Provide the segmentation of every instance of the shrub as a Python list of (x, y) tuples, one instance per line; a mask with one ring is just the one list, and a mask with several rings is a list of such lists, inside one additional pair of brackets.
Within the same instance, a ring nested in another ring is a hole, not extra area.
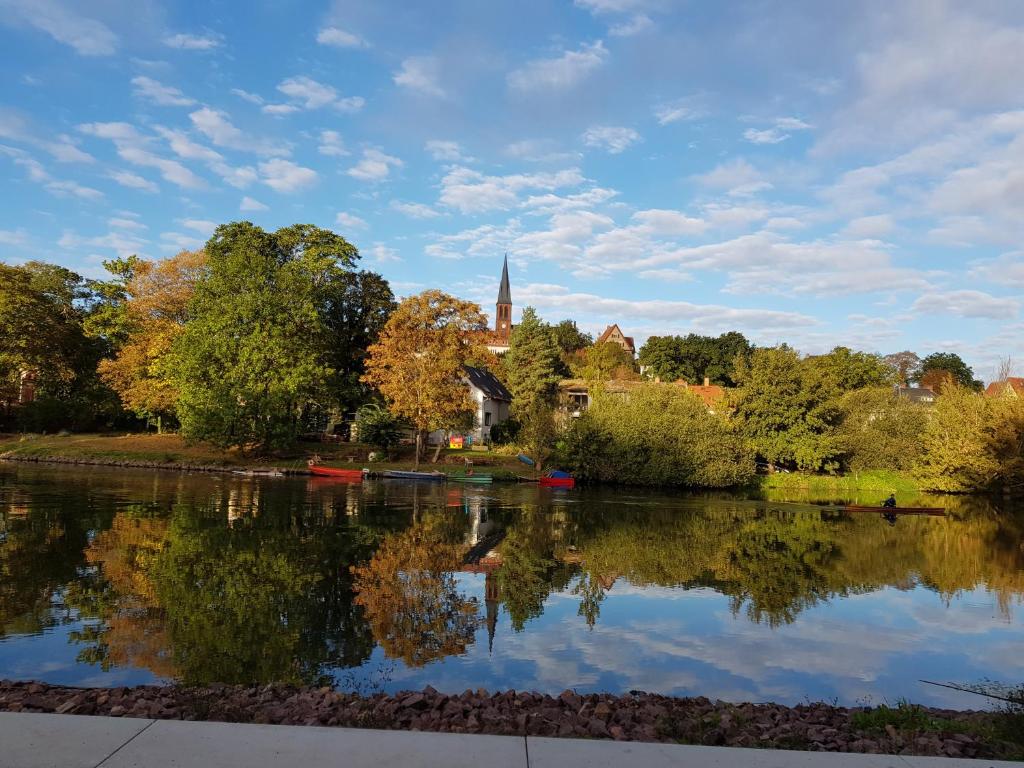
[(520, 430), (520, 426), (519, 422), (513, 419), (509, 419), (501, 423), (491, 426), (489, 434), (491, 442), (495, 445), (506, 445), (515, 441)]
[(561, 442), (562, 458), (580, 478), (647, 485), (671, 485), (701, 487), (726, 487), (744, 484), (754, 476), (754, 463), (752, 453), (723, 417), (710, 412), (698, 397), (671, 384), (643, 384), (625, 396), (596, 392), (591, 407), (572, 426)]
[(401, 429), (397, 418), (386, 409), (376, 404), (369, 404), (360, 408), (357, 414), (358, 434), (359, 441), (372, 446), (386, 452), (399, 443)]

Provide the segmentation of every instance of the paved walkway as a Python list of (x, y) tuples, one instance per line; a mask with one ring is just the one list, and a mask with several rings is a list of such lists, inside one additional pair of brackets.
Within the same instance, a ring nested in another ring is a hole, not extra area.
[(1023, 763), (951, 759), (745, 749), (599, 741), (267, 725), (235, 724), (40, 714), (0, 713), (0, 768), (340, 768), (400, 767), (405, 768), (716, 768), (918, 768), (983, 768), (1018, 765)]

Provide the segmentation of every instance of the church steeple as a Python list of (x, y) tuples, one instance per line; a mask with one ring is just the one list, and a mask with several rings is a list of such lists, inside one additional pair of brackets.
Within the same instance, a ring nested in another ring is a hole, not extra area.
[(511, 319), (512, 303), (508, 272), (507, 253), (504, 261), (496, 306), (495, 325), (495, 333), (499, 339), (505, 341), (509, 339), (512, 328)]

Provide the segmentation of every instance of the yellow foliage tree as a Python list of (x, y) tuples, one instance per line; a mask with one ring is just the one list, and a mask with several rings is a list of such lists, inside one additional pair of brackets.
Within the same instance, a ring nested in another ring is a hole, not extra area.
[(387, 322), (377, 343), (369, 347), (364, 381), (378, 389), (394, 414), (411, 422), (416, 431), (416, 462), (418, 466), (422, 452), (424, 435), (430, 430), (448, 428), (465, 420), (471, 409), (467, 389), (463, 382), (464, 366), (472, 362), (488, 360), (488, 352), (482, 342), (487, 320), (477, 304), (460, 300), (439, 290), (430, 290), (403, 300)]
[(159, 421), (165, 415), (174, 415), (178, 392), (163, 370), (164, 361), (187, 319), (188, 306), (196, 283), (205, 271), (206, 259), (202, 251), (183, 251), (173, 257), (156, 262), (140, 262), (127, 288), (126, 314), (130, 330), (128, 339), (114, 358), (102, 361), (98, 368), (101, 378), (118, 394), (126, 408), (143, 417), (156, 417)]

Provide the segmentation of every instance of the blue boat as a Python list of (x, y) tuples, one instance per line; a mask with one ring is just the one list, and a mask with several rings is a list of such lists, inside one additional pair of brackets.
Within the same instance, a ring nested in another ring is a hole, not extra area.
[(386, 479), (415, 480), (419, 481), (440, 482), (445, 481), (446, 475), (441, 472), (426, 472), (395, 470), (385, 470), (382, 476)]

